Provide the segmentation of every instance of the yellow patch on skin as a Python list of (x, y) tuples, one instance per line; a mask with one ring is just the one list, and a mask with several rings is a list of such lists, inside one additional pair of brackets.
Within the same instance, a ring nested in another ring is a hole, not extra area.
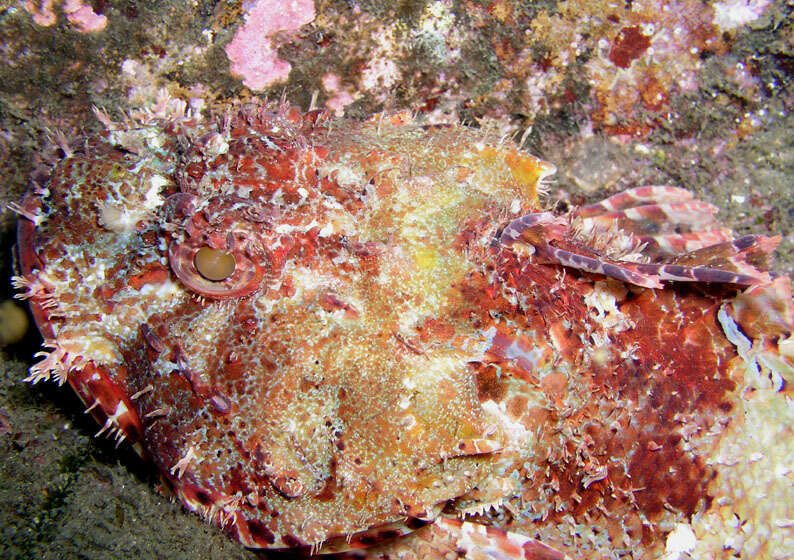
[(537, 196), (536, 189), (537, 182), (548, 173), (550, 167), (554, 167), (539, 161), (535, 158), (514, 150), (506, 150), (504, 153), (504, 160), (510, 170), (515, 181), (520, 185), (527, 195), (533, 198)]
[(428, 247), (419, 247), (414, 254), (414, 260), (417, 267), (420, 271), (430, 271), (437, 267), (439, 262), (439, 254), (434, 248)]
[(469, 163), (476, 166), (481, 172), (486, 172), (492, 176), (490, 181), (495, 188), (502, 191), (511, 191), (533, 202), (537, 200), (540, 183), (544, 178), (556, 172), (556, 168), (552, 165), (539, 159), (507, 146), (498, 146), (480, 145), (477, 150), (475, 159)]

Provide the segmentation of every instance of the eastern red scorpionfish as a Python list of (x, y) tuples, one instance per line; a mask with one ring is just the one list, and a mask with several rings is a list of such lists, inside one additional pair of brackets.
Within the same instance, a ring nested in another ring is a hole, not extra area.
[[(300, 548), (312, 553), (344, 552), (375, 558), (672, 558), (714, 549), (715, 555), (764, 551), (771, 537), (791, 543), (792, 514), (774, 501), (775, 475), (791, 495), (791, 408), (787, 391), (793, 378), (792, 303), (788, 277), (766, 271), (777, 237), (735, 237), (717, 222), (714, 208), (676, 187), (639, 187), (591, 205), (558, 212), (544, 211), (538, 193), (555, 167), (480, 129), (420, 124), (404, 114), (379, 115), (361, 123), (274, 104), (239, 106), (211, 120), (192, 113), (177, 99), (163, 99), (158, 106), (115, 122), (98, 110), (105, 132), (76, 142), (61, 141), (61, 156), (14, 209), (20, 213), (16, 286), (29, 301), (47, 348), (27, 379), (69, 382), (101, 425), (101, 432), (126, 441), (153, 463), (182, 503), (252, 548)], [(753, 467), (776, 474), (764, 483)]]

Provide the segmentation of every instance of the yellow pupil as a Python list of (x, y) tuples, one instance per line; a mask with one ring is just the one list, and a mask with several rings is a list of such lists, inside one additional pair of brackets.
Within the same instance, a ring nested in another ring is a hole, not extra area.
[(199, 274), (208, 280), (217, 282), (227, 279), (234, 273), (236, 264), (233, 256), (229, 253), (207, 247), (203, 247), (196, 252), (194, 258), (194, 265)]

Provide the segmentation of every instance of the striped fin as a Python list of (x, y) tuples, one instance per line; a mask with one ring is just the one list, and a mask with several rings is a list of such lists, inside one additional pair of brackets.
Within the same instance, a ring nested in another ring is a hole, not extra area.
[(637, 263), (622, 263), (618, 261), (611, 262), (604, 256), (589, 256), (557, 248), (549, 248), (548, 253), (559, 264), (588, 272), (602, 274), (635, 285), (651, 288), (662, 288), (657, 272), (659, 265), (646, 265), (646, 270), (637, 270)]
[(715, 268), (696, 266), (687, 266), (671, 264), (639, 264), (634, 267), (641, 273), (645, 273), (650, 276), (656, 276), (659, 280), (689, 282), (720, 283), (730, 283), (742, 285), (752, 285), (771, 281), (771, 276), (767, 273), (756, 271), (751, 274), (746, 274)]
[(694, 251), (717, 244), (732, 240), (733, 236), (729, 229), (722, 228), (705, 231), (682, 233), (670, 233), (654, 235), (639, 236), (639, 240), (651, 246), (657, 246), (662, 254), (674, 255), (686, 253)]
[(694, 199), (688, 191), (678, 187), (638, 187), (613, 196), (598, 203), (574, 210), (567, 215), (556, 216), (549, 212), (540, 212), (520, 217), (507, 224), (499, 238), (501, 245), (542, 263), (550, 263), (615, 278), (627, 283), (650, 288), (661, 288), (663, 281), (717, 283), (752, 285), (770, 282), (773, 276), (763, 270), (769, 266), (769, 255), (780, 241), (780, 237), (747, 236), (733, 240), (729, 230), (720, 226), (713, 215), (718, 211), (713, 205)]
[(651, 236), (709, 231), (722, 229), (713, 216), (718, 210), (715, 206), (695, 199), (690, 191), (678, 187), (660, 186), (644, 186), (627, 190), (590, 205), (575, 209), (572, 214), (577, 218), (592, 220), (605, 226), (615, 222), (622, 230), (641, 236)]
[(759, 235), (748, 235), (736, 239), (718, 243), (698, 249), (676, 256), (671, 262), (681, 265), (712, 266), (734, 270), (738, 272), (746, 272), (751, 265), (760, 266), (768, 266), (768, 255), (773, 252), (781, 240), (780, 236), (767, 237)]
[(690, 191), (678, 187), (662, 186), (643, 186), (623, 191), (591, 205), (580, 207), (576, 212), (579, 217), (591, 217), (647, 204), (678, 203), (693, 200), (693, 196)]
[(648, 235), (705, 230), (706, 231), (719, 227), (714, 217), (719, 208), (710, 204), (696, 200), (680, 202), (648, 204), (606, 213), (585, 218), (607, 226), (612, 223), (617, 223), (619, 227), (625, 231), (641, 235)]

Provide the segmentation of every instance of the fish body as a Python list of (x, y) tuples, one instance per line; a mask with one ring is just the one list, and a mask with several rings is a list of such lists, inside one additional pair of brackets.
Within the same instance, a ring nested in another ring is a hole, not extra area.
[(20, 206), (18, 286), (29, 301), (47, 347), (27, 379), (68, 381), (106, 432), (152, 461), (183, 503), (252, 548), (300, 548), (322, 553), (364, 548), (371, 557), (433, 557), (457, 549), (472, 557), (555, 558), (635, 545), (658, 550), (674, 524), (708, 508), (713, 498), (708, 487), (719, 471), (706, 460), (745, 398), (750, 344), (757, 367), (776, 369), (781, 392), (790, 373), (791, 299), (788, 279), (766, 271), (776, 239), (756, 235), (736, 239), (716, 222), (714, 208), (673, 187), (642, 187), (560, 215), (543, 210), (539, 195), (553, 166), (486, 132), (458, 126), (422, 126), (405, 115), (379, 115), (361, 123), (279, 105), (250, 105), (207, 122), (174, 99), (117, 124), (101, 113), (106, 132), (71, 145)]

